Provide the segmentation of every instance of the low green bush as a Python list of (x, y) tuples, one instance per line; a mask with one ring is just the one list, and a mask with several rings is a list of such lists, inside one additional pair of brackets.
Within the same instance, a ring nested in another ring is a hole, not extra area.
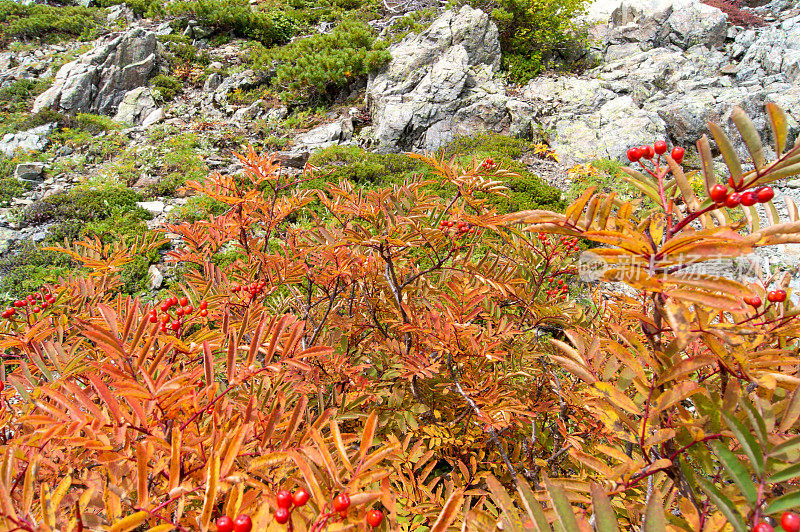
[(14, 197), (20, 196), (26, 191), (30, 190), (31, 186), (28, 182), (21, 181), (13, 177), (3, 176), (0, 179), (0, 205), (8, 205)]
[(54, 194), (32, 204), (25, 208), (20, 217), (20, 221), (25, 224), (34, 224), (53, 223), (48, 230), (48, 240), (55, 242), (77, 238), (87, 235), (96, 235), (108, 242), (140, 234), (147, 228), (142, 221), (150, 218), (149, 213), (135, 204), (142, 199), (140, 195), (129, 188), (116, 185), (102, 187), (77, 187), (66, 192)]
[(102, 13), (100, 9), (76, 6), (52, 6), (44, 4), (36, 4), (26, 5), (8, 0), (0, 0), (0, 48), (7, 46), (14, 39), (25, 41), (45, 41), (52, 42), (72, 38), (78, 38), (89, 39), (94, 37), (97, 23)]
[(230, 33), (238, 37), (254, 40), (268, 46), (287, 42), (295, 33), (297, 29), (297, 23), (284, 12), (278, 10), (264, 11), (253, 9), (247, 0), (198, 0), (196, 1), (178, 1), (165, 6), (167, 13), (172, 16), (195, 20), (201, 25), (220, 33)]
[(23, 113), (29, 111), (34, 99), (48, 88), (51, 82), (48, 80), (34, 80), (20, 79), (13, 82), (9, 85), (0, 89), (0, 111), (8, 113)]
[(175, 77), (164, 75), (157, 75), (150, 80), (150, 85), (154, 90), (155, 96), (162, 101), (171, 101), (177, 93), (181, 91), (183, 87), (183, 83)]
[(56, 283), (59, 277), (68, 275), (76, 266), (66, 254), (46, 250), (30, 241), (23, 241), (18, 243), (7, 252), (0, 257), (0, 293), (13, 297), (19, 297), (38, 290), (44, 283)]
[[(560, 210), (565, 207), (560, 191), (544, 182), (518, 161), (521, 157), (534, 151), (534, 145), (528, 141), (501, 135), (485, 134), (474, 137), (462, 137), (455, 140), (443, 150), (446, 157), (455, 156), (461, 165), (470, 165), (473, 157), (479, 160), (492, 157), (496, 164), (518, 175), (505, 180), (507, 197), (491, 197), (490, 203), (503, 213), (531, 209), (551, 209)], [(353, 146), (334, 146), (314, 154), (309, 162), (320, 169), (320, 177), (307, 183), (307, 188), (324, 188), (324, 181), (335, 182), (345, 179), (357, 184), (364, 188), (380, 187), (389, 184), (400, 184), (416, 173), (422, 173), (438, 183), (431, 186), (433, 192), (446, 196), (453, 193), (454, 189), (448, 185), (440, 184), (438, 178), (430, 172), (430, 168), (403, 154), (381, 154), (369, 152)]]
[(345, 20), (330, 32), (296, 40), (285, 46), (269, 50), (254, 51), (264, 55), (254, 61), (266, 68), (276, 65), (276, 74), (271, 86), (280, 92), (280, 97), (289, 104), (306, 104), (318, 101), (330, 101), (339, 89), (358, 77), (363, 76), (385, 64), (390, 58), (386, 43), (375, 38), (373, 30), (363, 22), (355, 20)]
[(587, 27), (578, 21), (578, 17), (586, 11), (590, 0), (466, 0), (469, 4), (490, 14), (493, 21), (497, 24), (503, 55), (503, 66), (512, 81), (524, 83), (533, 78), (543, 70), (555, 65), (570, 66), (579, 66), (583, 56), (580, 52), (588, 42)]

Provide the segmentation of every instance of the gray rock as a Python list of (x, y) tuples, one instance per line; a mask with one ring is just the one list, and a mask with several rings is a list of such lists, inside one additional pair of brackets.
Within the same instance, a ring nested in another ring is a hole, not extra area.
[(25, 131), (14, 133), (9, 133), (3, 136), (0, 142), (0, 153), (7, 157), (11, 157), (18, 152), (22, 152), (43, 151), (50, 143), (48, 136), (55, 128), (57, 124), (51, 123)]
[(305, 147), (310, 150), (322, 148), (348, 141), (352, 138), (353, 130), (352, 120), (348, 117), (335, 122), (330, 123), (319, 126), (305, 133), (298, 135), (295, 139), (295, 143)]
[(154, 215), (159, 215), (165, 211), (166, 205), (163, 201), (155, 201), (137, 202), (137, 206), (142, 208), (150, 213)]
[(43, 176), (46, 165), (40, 162), (30, 162), (26, 163), (21, 163), (17, 165), (14, 174), (15, 178), (22, 181), (35, 182), (39, 182), (43, 180)]
[(456, 134), (466, 132), (471, 134), (483, 130), (500, 131), (510, 123), (504, 86), (492, 78), (500, 65), (500, 48), (497, 29), (484, 12), (465, 6), (458, 11), (446, 11), (428, 29), (391, 47), (392, 59), (383, 72), (370, 77), (366, 98), (374, 122), (374, 136), (381, 151), (421, 149), (433, 150), (448, 142)]
[(262, 104), (264, 100), (260, 100), (248, 106), (243, 108), (239, 109), (233, 114), (232, 119), (235, 122), (244, 122), (255, 119), (262, 113), (263, 109)]
[(284, 119), (288, 114), (288, 108), (284, 106), (271, 109), (267, 112), (267, 121), (278, 121)]
[(126, 93), (119, 105), (114, 119), (121, 122), (134, 125), (140, 125), (148, 115), (157, 109), (157, 105), (149, 88), (145, 87), (139, 87)]
[(151, 126), (164, 120), (165, 116), (164, 108), (159, 108), (152, 111), (143, 119), (141, 124), (143, 128), (147, 128)]
[(66, 64), (58, 71), (53, 86), (36, 98), (33, 108), (33, 113), (49, 107), (62, 112), (91, 112), (101, 114), (112, 115), (128, 92), (136, 88), (144, 86), (149, 78), (156, 73), (159, 60), (159, 47), (155, 33), (136, 28), (107, 42), (82, 55), (76, 60)]
[(215, 72), (211, 74), (206, 80), (203, 87), (203, 92), (213, 92), (222, 84), (223, 78), (221, 74)]
[(308, 161), (311, 152), (308, 147), (302, 146), (287, 151), (283, 151), (276, 153), (276, 160), (286, 167), (302, 169)]
[(156, 290), (161, 287), (164, 277), (160, 270), (154, 265), (151, 265), (148, 270), (149, 281), (149, 285), (150, 290)]

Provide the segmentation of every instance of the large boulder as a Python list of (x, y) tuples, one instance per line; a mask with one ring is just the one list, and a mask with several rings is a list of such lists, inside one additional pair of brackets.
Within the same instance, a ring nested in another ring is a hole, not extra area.
[(159, 44), (154, 33), (140, 28), (136, 28), (105, 43), (82, 55), (76, 60), (66, 64), (57, 73), (53, 86), (36, 98), (33, 109), (33, 113), (46, 108), (51, 108), (61, 112), (90, 112), (100, 114), (113, 115), (128, 92), (146, 84), (150, 77), (156, 73), (159, 61)]
[(501, 58), (497, 28), (483, 11), (464, 6), (458, 12), (446, 11), (425, 31), (390, 47), (392, 59), (382, 73), (371, 76), (367, 89), (366, 100), (372, 114), (375, 140), (380, 151), (414, 150), (433, 150), (447, 143), (457, 134), (473, 134), (480, 131), (505, 131), (510, 125), (510, 116), (504, 85), (493, 78), (499, 69)]
[(590, 5), (587, 17), (592, 22), (609, 23), (599, 31), (604, 41), (613, 50), (620, 47), (630, 50), (637, 49), (642, 50), (671, 45), (686, 49), (699, 44), (718, 49), (724, 45), (727, 33), (727, 16), (719, 9), (695, 0), (599, 0)]

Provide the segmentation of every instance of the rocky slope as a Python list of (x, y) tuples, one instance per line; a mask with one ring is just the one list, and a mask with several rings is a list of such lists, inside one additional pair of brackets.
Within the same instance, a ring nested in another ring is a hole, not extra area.
[[(528, 161), (548, 180), (567, 189), (566, 171), (574, 164), (601, 159), (623, 160), (626, 148), (661, 138), (689, 147), (705, 130), (708, 119), (726, 124), (733, 105), (742, 106), (752, 117), (766, 139), (769, 135), (763, 104), (772, 100), (788, 111), (793, 140), (800, 131), (800, 6), (787, 0), (776, 0), (751, 12), (764, 19), (764, 26), (747, 28), (734, 25), (721, 10), (693, 0), (596, 0), (587, 17), (594, 22), (592, 55), (597, 66), (579, 75), (543, 75), (520, 87), (508, 84), (499, 72), (501, 59), (497, 29), (484, 12), (468, 7), (442, 13), (428, 28), (391, 46), (391, 62), (364, 84), (348, 87), (337, 104), (325, 111), (288, 116), (288, 108), (258, 94), (271, 75), (247, 63), (247, 51), (239, 41), (214, 47), (201, 25), (189, 23), (183, 38), (208, 58), (203, 77), (192, 70), (181, 73), (184, 84), (175, 99), (164, 98), (165, 87), (153, 84), (154, 77), (175, 72), (168, 59), (176, 50), (170, 24), (136, 18), (130, 10), (119, 5), (108, 9), (108, 19), (119, 27), (90, 44), (74, 43), (14, 48), (0, 52), (0, 89), (25, 80), (50, 86), (33, 101), (31, 113), (92, 113), (112, 118), (125, 126), (96, 132), (90, 140), (66, 139), (53, 122), (7, 131), (0, 141), (0, 153), (8, 160), (18, 157), (12, 174), (31, 188), (15, 196), (0, 214), (0, 249), (6, 250), (16, 242), (43, 240), (49, 225), (21, 215), (30, 205), (82, 182), (120, 177), (149, 197), (139, 205), (155, 217), (147, 224), (153, 227), (168, 219), (171, 210), (188, 202), (163, 183), (174, 173), (238, 170), (230, 151), (254, 140), (266, 149), (279, 150), (281, 159), (290, 167), (301, 168), (314, 150), (340, 144), (362, 146), (382, 152), (435, 150), (458, 136), (489, 132), (546, 139), (562, 162)], [(787, 246), (767, 261), (795, 268), (800, 256), (796, 247)], [(800, 201), (800, 182), (794, 180), (778, 186), (778, 196)], [(197, 158), (170, 160), (169, 155), (190, 146)], [(173, 148), (155, 148), (152, 144), (169, 142)]]

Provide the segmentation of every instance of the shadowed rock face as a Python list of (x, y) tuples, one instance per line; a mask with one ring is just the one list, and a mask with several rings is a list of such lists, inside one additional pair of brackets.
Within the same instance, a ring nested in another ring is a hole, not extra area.
[(108, 42), (81, 56), (76, 60), (65, 65), (58, 72), (53, 86), (38, 97), (34, 103), (33, 112), (48, 108), (67, 113), (90, 112), (98, 114), (113, 115), (128, 91), (144, 86), (157, 70), (159, 54), (159, 45), (154, 33), (137, 28)]

